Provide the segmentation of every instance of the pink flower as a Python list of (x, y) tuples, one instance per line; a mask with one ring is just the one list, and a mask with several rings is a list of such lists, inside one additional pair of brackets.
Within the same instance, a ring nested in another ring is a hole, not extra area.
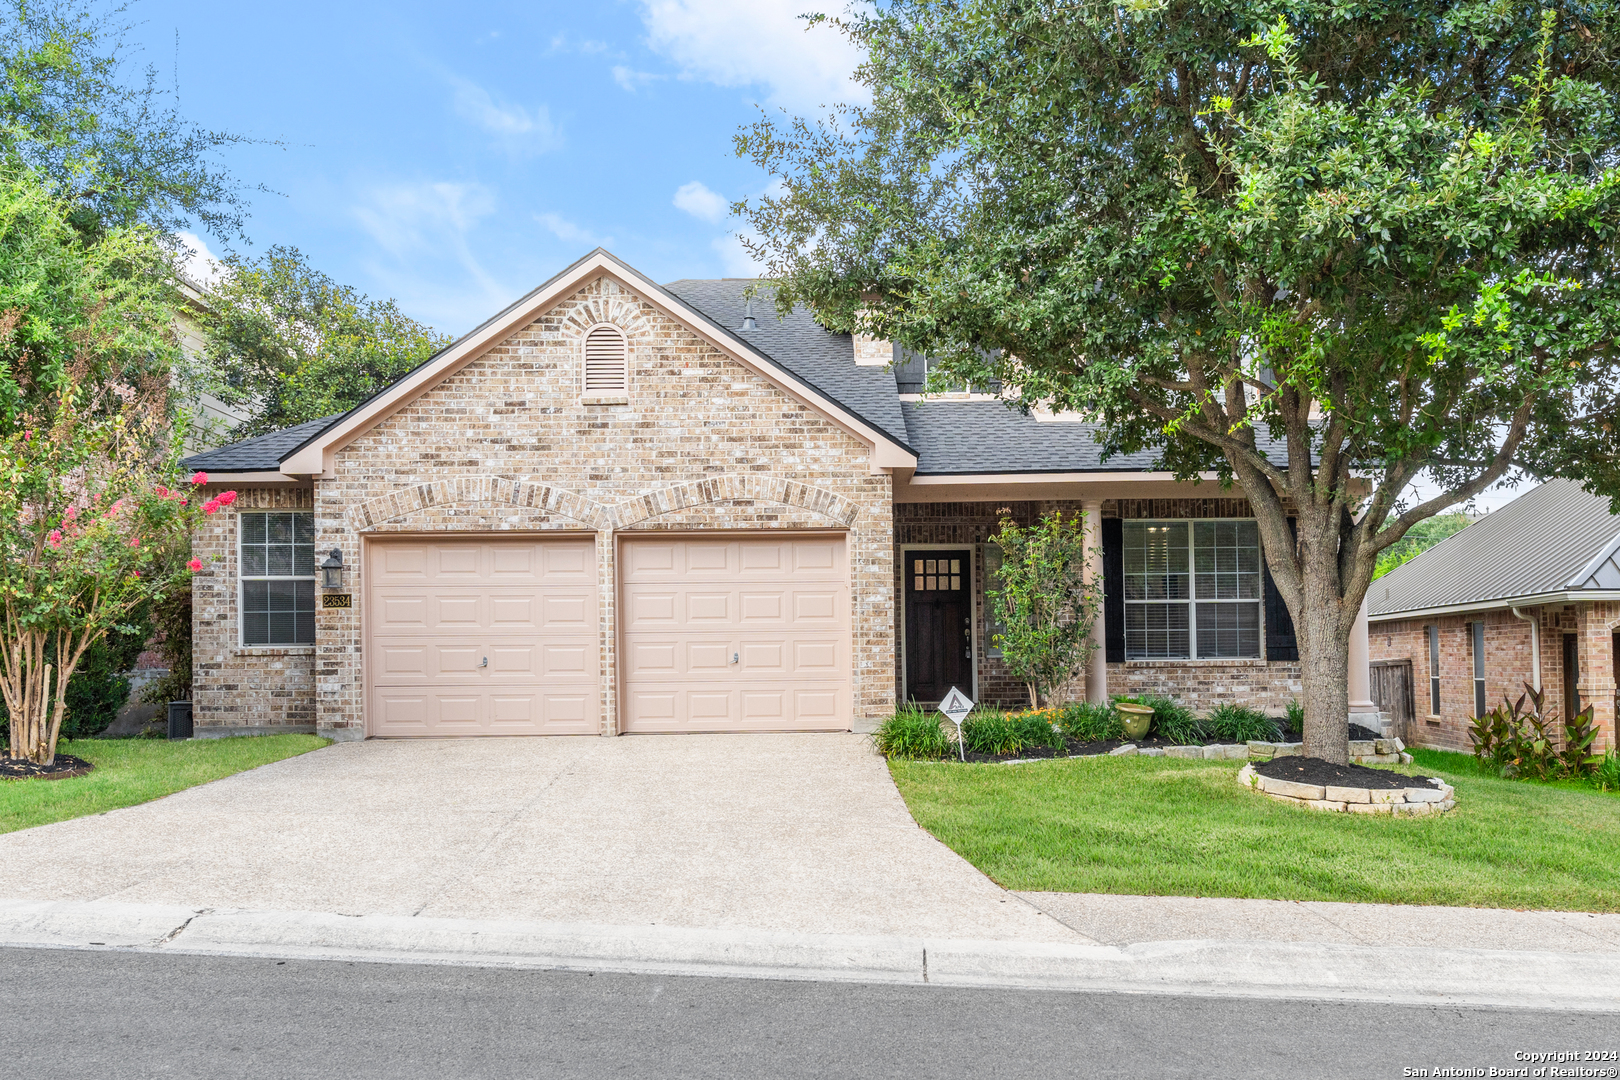
[(202, 562), (198, 559), (194, 558), (188, 561), (187, 566), (188, 570), (195, 573), (201, 571), (203, 567)]
[(138, 579), (142, 576), (139, 571), (134, 571), (133, 576)]
[(167, 498), (169, 494), (169, 489), (165, 486), (160, 484), (156, 486), (156, 494), (160, 497)]
[(78, 511), (76, 507), (70, 505), (66, 510), (64, 516), (65, 520), (70, 522), (75, 520), (78, 515)]
[(189, 482), (194, 485), (204, 485), (208, 483), (208, 478), (206, 472), (198, 471), (190, 478)]
[(140, 537), (132, 537), (129, 543), (129, 547), (137, 549), (140, 547)]
[(63, 540), (63, 533), (58, 529), (51, 532), (47, 538), (49, 544), (54, 548), (59, 548)]
[(23, 434), (23, 438), (25, 443), (31, 441), (32, 432), (31, 429), (26, 429)]
[(236, 499), (238, 493), (234, 490), (228, 490), (216, 496), (216, 500), (220, 506), (230, 506)]
[(215, 499), (211, 499), (203, 504), (202, 509), (205, 515), (212, 515), (220, 509), (220, 503)]

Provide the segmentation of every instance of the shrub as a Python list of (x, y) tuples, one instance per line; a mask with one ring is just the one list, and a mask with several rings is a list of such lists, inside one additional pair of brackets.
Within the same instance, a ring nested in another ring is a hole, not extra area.
[(1496, 767), (1504, 778), (1552, 779), (1565, 776), (1576, 777), (1597, 771), (1605, 762), (1589, 752), (1597, 734), (1591, 705), (1562, 723), (1556, 708), (1547, 707), (1544, 694), (1525, 684), (1526, 693), (1511, 704), (1504, 698), (1503, 704), (1471, 722), (1469, 733), (1476, 759)]
[(1304, 721), (1304, 710), (1302, 704), (1296, 699), (1291, 699), (1286, 708), (1286, 715), (1285, 719), (1286, 733), (1292, 741), (1298, 741), (1295, 736), (1302, 736)]
[(1008, 672), (1026, 683), (1032, 709), (1059, 687), (1066, 685), (1084, 666), (1093, 646), (1089, 632), (1101, 609), (1100, 584), (1085, 580), (1084, 518), (1079, 513), (1066, 518), (1062, 513), (1049, 514), (1027, 528), (1021, 527), (1003, 509), (999, 532), (990, 540), (1003, 553), (1000, 566), (986, 592), (1002, 631), (993, 636)]
[(1043, 747), (1053, 749), (1064, 749), (1066, 745), (1063, 733), (1054, 725), (1055, 713), (1051, 710), (1039, 710), (1007, 718), (1009, 723), (1016, 732), (1023, 747)]
[(1601, 791), (1620, 791), (1620, 754), (1611, 748), (1604, 755), (1591, 777), (1592, 781)]
[(1015, 753), (1023, 748), (1024, 744), (1019, 722), (998, 711), (986, 710), (969, 716), (962, 727), (964, 748), (970, 752), (999, 755)]
[(1203, 742), (1205, 736), (1204, 725), (1191, 709), (1179, 704), (1166, 696), (1149, 694), (1131, 698), (1120, 698), (1115, 700), (1130, 700), (1153, 708), (1154, 713), (1150, 734), (1179, 745), (1191, 745)]
[(1087, 702), (1068, 705), (1061, 713), (1058, 721), (1064, 735), (1086, 742), (1117, 740), (1123, 739), (1123, 727), (1119, 716), (1111, 707)]
[(1234, 704), (1222, 704), (1211, 710), (1205, 720), (1205, 728), (1213, 737), (1222, 742), (1273, 741), (1276, 736), (1276, 728), (1273, 720), (1257, 710)]
[(908, 704), (884, 721), (871, 736), (874, 745), (878, 752), (887, 758), (926, 760), (938, 759), (953, 751), (953, 739), (941, 726), (939, 714), (924, 710), (913, 704)]

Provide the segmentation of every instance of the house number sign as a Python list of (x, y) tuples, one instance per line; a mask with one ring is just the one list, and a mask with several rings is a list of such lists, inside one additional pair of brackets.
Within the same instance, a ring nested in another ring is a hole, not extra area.
[(322, 595), (322, 608), (327, 609), (348, 609), (352, 607), (352, 598), (350, 593), (327, 593)]

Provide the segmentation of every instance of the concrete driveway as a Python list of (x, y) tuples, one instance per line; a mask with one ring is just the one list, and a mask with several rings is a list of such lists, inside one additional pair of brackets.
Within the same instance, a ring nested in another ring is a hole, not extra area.
[(869, 935), (902, 935), (1082, 943), (1089, 940), (988, 879), (916, 825), (865, 737), (833, 734), (381, 741), (341, 744), (243, 773), (144, 805), (0, 836), (0, 899), (91, 901), (320, 912)]

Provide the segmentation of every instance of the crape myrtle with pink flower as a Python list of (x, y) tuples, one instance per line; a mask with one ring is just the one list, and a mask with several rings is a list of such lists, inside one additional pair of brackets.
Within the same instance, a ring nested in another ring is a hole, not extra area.
[(97, 640), (129, 620), (136, 609), (181, 587), (203, 563), (188, 556), (188, 535), (201, 521), (236, 500), (234, 490), (204, 498), (206, 474), (183, 477), (174, 470), (175, 452), (162, 384), (141, 388), (70, 378), (63, 380), (53, 400), (28, 419), (35, 421), (0, 437), (0, 644), (0, 686), (10, 718), (10, 758), (51, 765), (65, 715), (67, 683), (86, 652)]

